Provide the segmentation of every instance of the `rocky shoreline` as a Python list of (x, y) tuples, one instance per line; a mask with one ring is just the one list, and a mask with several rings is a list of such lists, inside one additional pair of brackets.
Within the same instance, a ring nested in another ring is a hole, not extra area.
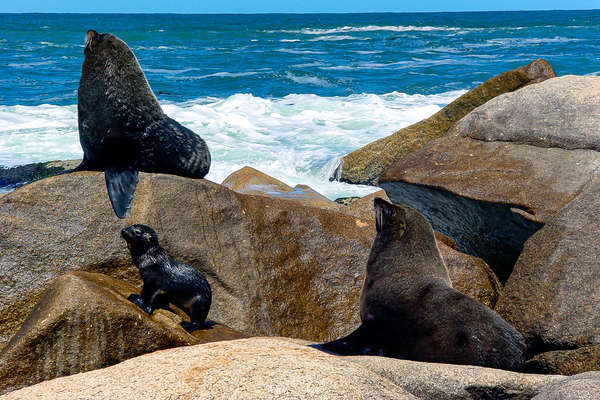
[[(60, 173), (79, 162), (50, 163), (0, 170), (0, 186), (27, 184), (0, 197), (0, 374), (0, 398), (180, 398), (285, 398), (514, 399), (593, 398), (600, 384), (600, 319), (595, 312), (600, 302), (597, 227), (600, 155), (600, 77), (555, 76), (551, 66), (541, 59), (531, 64), (491, 79), (428, 119), (347, 156), (336, 175), (341, 180), (372, 183), (386, 190), (347, 202), (332, 202), (306, 185), (291, 187), (248, 166), (234, 173), (220, 184), (168, 175), (141, 173), (135, 198), (126, 220), (117, 220), (106, 200), (104, 174), (99, 172)], [(528, 357), (524, 372), (510, 372), (479, 367), (426, 363), (371, 356), (340, 357), (322, 352), (309, 345), (345, 336), (359, 325), (358, 304), (369, 248), (375, 234), (373, 198), (377, 196), (415, 208), (426, 216), (436, 231), (437, 243), (455, 288), (495, 310), (527, 339)], [(157, 227), (170, 254), (205, 273), (213, 289), (212, 328), (191, 335), (180, 328), (181, 310), (159, 310), (150, 317), (127, 300), (142, 283), (118, 231), (133, 222)]]

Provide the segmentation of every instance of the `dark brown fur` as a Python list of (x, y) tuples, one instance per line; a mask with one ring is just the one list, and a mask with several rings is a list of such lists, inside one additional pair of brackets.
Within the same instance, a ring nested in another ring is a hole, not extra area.
[(423, 216), (409, 207), (393, 205), (381, 199), (375, 199), (377, 234), (373, 244), (367, 266), (367, 273), (360, 300), (361, 326), (347, 337), (322, 345), (324, 349), (343, 354), (371, 354), (422, 361), (475, 365), (514, 370), (520, 369), (524, 360), (525, 345), (521, 335), (492, 310), (452, 288), (445, 265), (439, 253), (432, 228)]
[(105, 171), (108, 193), (116, 215), (123, 219), (134, 194), (138, 179), (138, 171), (173, 174), (193, 178), (203, 178), (209, 171), (211, 160), (210, 153), (204, 140), (190, 130), (164, 114), (135, 56), (124, 41), (109, 33), (101, 34), (91, 30), (86, 35), (85, 55), (78, 92), (78, 121), (80, 141), (83, 149), (83, 162), (74, 170), (96, 170)]

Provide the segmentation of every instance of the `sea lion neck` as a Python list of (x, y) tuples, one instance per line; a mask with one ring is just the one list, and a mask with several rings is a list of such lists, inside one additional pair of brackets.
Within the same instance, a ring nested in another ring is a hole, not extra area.
[[(406, 218), (394, 222), (404, 224), (400, 226), (396, 226), (388, 221), (383, 221), (383, 228), (377, 234), (372, 245), (367, 265), (367, 273), (393, 275), (397, 273), (403, 276), (433, 276), (441, 278), (450, 283), (446, 266), (439, 252), (433, 230), (425, 218), (417, 212), (407, 207), (402, 207)], [(429, 264), (425, 269), (422, 263), (423, 259), (429, 260)]]

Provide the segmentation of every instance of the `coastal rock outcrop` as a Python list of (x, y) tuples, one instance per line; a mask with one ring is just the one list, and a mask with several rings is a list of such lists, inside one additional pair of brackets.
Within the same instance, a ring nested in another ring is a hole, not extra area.
[[(375, 233), (374, 223), (342, 213), (261, 196), (239, 194), (212, 182), (158, 174), (141, 174), (137, 194), (128, 218), (122, 221), (115, 218), (105, 197), (104, 175), (96, 172), (81, 172), (49, 178), (20, 188), (0, 198), (0, 276), (0, 333), (0, 349), (4, 346), (21, 325), (50, 283), (59, 276), (70, 271), (100, 272), (135, 285), (140, 285), (139, 274), (119, 233), (122, 228), (134, 223), (143, 223), (156, 228), (164, 248), (176, 258), (201, 270), (207, 277), (213, 289), (213, 303), (209, 317), (250, 335), (277, 335), (324, 341), (343, 336), (359, 326), (358, 299), (363, 282), (369, 249)], [(453, 268), (451, 258), (460, 257), (439, 241), (441, 255), (447, 258), (450, 271), (471, 268), (482, 278), (487, 279), (479, 260), (469, 258), (474, 266), (462, 261)], [(493, 293), (484, 291), (481, 301), (487, 304)], [(495, 287), (489, 283), (482, 283), (483, 287)], [(473, 279), (471, 273), (461, 275)]]
[(195, 331), (193, 337), (180, 327), (181, 316), (165, 310), (158, 310), (149, 316), (126, 298), (133, 293), (140, 293), (138, 289), (127, 283), (101, 274), (82, 272), (76, 272), (60, 276), (45, 293), (19, 331), (0, 354), (0, 394), (46, 380), (105, 367), (147, 353), (167, 348), (224, 340), (237, 339), (247, 337), (218, 323), (209, 329)]
[(600, 157), (600, 113), (600, 78), (591, 76), (564, 76), (547, 80), (492, 99), (460, 120), (442, 137), (405, 156), (384, 172), (379, 179), (379, 185), (385, 189), (392, 201), (404, 202), (426, 215), (435, 229), (449, 236), (457, 242), (461, 251), (483, 258), (494, 270), (503, 283), (507, 280), (525, 241), (561, 208), (581, 192), (590, 182), (599, 177)]
[(421, 362), (373, 356), (350, 356), (345, 358), (387, 378), (392, 382), (420, 399), (427, 400), (457, 400), (528, 399), (540, 392), (543, 387), (563, 380), (565, 376), (557, 375), (545, 375), (521, 373), (483, 367)]
[(245, 166), (229, 175), (221, 184), (238, 193), (265, 196), (298, 202), (303, 205), (329, 209), (338, 210), (340, 206), (306, 185), (298, 185), (292, 187), (268, 175), (249, 166)]
[(458, 121), (474, 109), (501, 94), (511, 92), (530, 84), (540, 82), (555, 76), (553, 68), (544, 60), (538, 59), (528, 65), (501, 74), (488, 80), (460, 97), (429, 118), (402, 129), (389, 136), (371, 143), (345, 156), (334, 175), (337, 180), (352, 183), (365, 183), (376, 184), (381, 174), (407, 154), (418, 149), (428, 142), (443, 135)]
[(7, 168), (0, 167), (0, 187), (12, 187), (17, 186), (47, 177), (56, 175), (76, 167), (80, 164), (81, 160), (55, 160), (57, 161), (52, 161), (28, 164)]
[(110, 204), (103, 200), (105, 193), (103, 173), (82, 172), (53, 177), (24, 186), (0, 198), (0, 264), (2, 279), (0, 283), (0, 330), (4, 344), (19, 327), (52, 280), (66, 272), (80, 270), (103, 273), (139, 285), (139, 274), (120, 235), (121, 228), (134, 223), (144, 223), (157, 229), (162, 246), (177, 259), (201, 270), (207, 277), (213, 289), (213, 302), (209, 317), (248, 334), (277, 335), (322, 340), (336, 337), (358, 321), (357, 303), (365, 265), (374, 225), (344, 214), (264, 197), (238, 194), (222, 186), (206, 181), (159, 174), (141, 174), (136, 197), (127, 220), (120, 221), (111, 214)]
[(10, 393), (0, 398), (5, 399), (32, 399), (51, 398), (55, 399), (92, 398), (96, 400), (131, 399), (172, 399), (176, 398), (215, 399), (386, 399), (410, 400), (417, 398), (382, 376), (343, 358), (330, 355), (289, 339), (275, 338), (255, 338), (168, 349), (128, 360), (115, 366), (49, 381)]
[(539, 394), (535, 396), (532, 400), (590, 400), (598, 398), (598, 393), (600, 393), (600, 372), (595, 371), (593, 372), (588, 372), (572, 376), (549, 384), (542, 388)]
[(572, 350), (558, 350), (542, 353), (535, 356), (526, 362), (524, 369), (529, 372), (536, 373), (550, 374), (573, 375), (589, 371), (600, 371), (600, 346), (587, 346)]
[(598, 235), (600, 200), (600, 181), (598, 179), (581, 194), (564, 207), (540, 230), (527, 241), (523, 250), (496, 306), (496, 311), (523, 334), (531, 349), (532, 354), (556, 350), (569, 350), (594, 345), (600, 345), (600, 315), (597, 311), (600, 307), (600, 265), (597, 261), (600, 257), (600, 239)]
[(565, 380), (563, 376), (525, 374), (480, 367), (427, 363), (371, 356), (340, 357), (328, 354), (310, 347), (307, 342), (284, 338), (270, 338), (259, 337), (254, 338), (204, 344), (160, 351), (135, 358), (110, 367), (45, 382), (5, 395), (0, 399), (36, 399), (40, 398), (69, 399), (75, 398), (118, 399), (210, 398), (217, 399), (246, 398), (277, 399), (360, 399), (364, 398), (442, 400), (469, 399), (530, 398), (540, 392), (542, 388)]

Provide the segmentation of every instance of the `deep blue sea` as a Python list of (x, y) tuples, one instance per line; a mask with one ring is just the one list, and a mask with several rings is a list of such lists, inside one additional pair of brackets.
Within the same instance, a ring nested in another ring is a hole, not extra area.
[(340, 156), (432, 114), (467, 90), (504, 71), (524, 65), (540, 57), (550, 62), (558, 74), (600, 74), (600, 11), (580, 11), (443, 13), (216, 15), (0, 14), (0, 165), (11, 166), (32, 162), (81, 157), (77, 128), (77, 90), (81, 69), (84, 37), (87, 29), (113, 33), (129, 43), (166, 113), (204, 137), (214, 159), (208, 179), (219, 182), (236, 169), (248, 164), (292, 185), (305, 183), (331, 198), (369, 193), (372, 189), (327, 181)]

